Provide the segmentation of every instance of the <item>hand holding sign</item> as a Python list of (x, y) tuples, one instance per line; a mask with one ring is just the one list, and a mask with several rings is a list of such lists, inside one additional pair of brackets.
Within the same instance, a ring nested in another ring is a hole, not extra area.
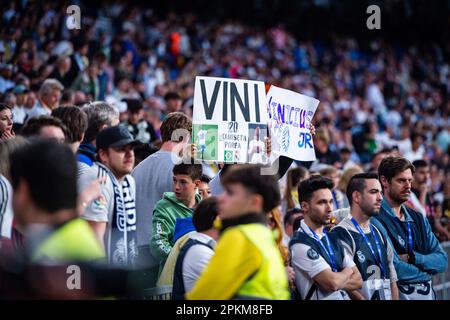
[(272, 150), (272, 145), (271, 138), (269, 137), (265, 137), (264, 139), (266, 147), (266, 153), (268, 157), (270, 157)]
[(314, 125), (311, 123), (309, 129), (312, 136), (314, 136), (316, 134), (316, 130)]

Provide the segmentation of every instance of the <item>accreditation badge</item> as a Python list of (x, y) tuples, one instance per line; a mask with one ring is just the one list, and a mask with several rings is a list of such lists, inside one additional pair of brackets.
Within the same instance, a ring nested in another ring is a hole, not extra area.
[(390, 279), (383, 279), (383, 286), (384, 300), (392, 300), (391, 284)]
[(362, 292), (363, 296), (367, 299), (374, 300), (372, 299), (379, 300), (392, 300), (391, 288), (389, 279), (368, 279), (363, 284)]

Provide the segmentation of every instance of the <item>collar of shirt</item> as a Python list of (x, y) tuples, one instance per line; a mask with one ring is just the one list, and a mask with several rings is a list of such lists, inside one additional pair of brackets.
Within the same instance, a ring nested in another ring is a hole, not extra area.
[(38, 103), (34, 106), (36, 107), (43, 110), (50, 115), (51, 113), (51, 109), (45, 105), (44, 104), (41, 100), (38, 99), (37, 102)]
[(243, 214), (234, 218), (226, 219), (222, 220), (222, 227), (220, 231), (222, 234), (228, 227), (233, 227), (238, 225), (247, 224), (259, 223), (260, 224), (267, 225), (267, 218), (265, 214), (263, 213), (257, 213), (251, 212), (249, 213)]
[(128, 174), (127, 174), (122, 181), (119, 181), (115, 176), (111, 170), (106, 166), (103, 164), (99, 162), (96, 162), (96, 165), (105, 169), (109, 174), (109, 178), (111, 178), (111, 180), (115, 180), (113, 182), (120, 185), (124, 182), (124, 180), (130, 176), (132, 175)]
[(387, 202), (385, 198), (384, 198), (382, 202), (382, 209), (383, 209), (392, 217), (390, 218), (395, 218), (402, 222), (414, 222), (414, 221), (409, 214), (409, 213), (405, 206), (403, 205), (401, 205), (401, 209), (403, 212), (404, 216), (404, 220), (401, 220), (397, 217), (389, 203)]
[[(340, 225), (342, 225), (345, 229), (359, 233), (359, 232), (355, 226), (351, 221), (352, 217), (350, 214), (349, 216), (344, 218), (339, 224)], [(359, 224), (361, 228), (365, 234), (370, 234), (371, 232), (370, 225), (370, 221), (367, 227), (363, 227), (363, 226)]]
[[(301, 222), (301, 227), (306, 234), (313, 238), (315, 238), (309, 227), (305, 222), (303, 218)], [(319, 239), (322, 239), (323, 235), (323, 231), (321, 234), (317, 233), (316, 233)]]
[(194, 240), (196, 240), (206, 244), (210, 244), (214, 249), (216, 245), (216, 241), (211, 237), (203, 233), (198, 232), (194, 232), (188, 237)]

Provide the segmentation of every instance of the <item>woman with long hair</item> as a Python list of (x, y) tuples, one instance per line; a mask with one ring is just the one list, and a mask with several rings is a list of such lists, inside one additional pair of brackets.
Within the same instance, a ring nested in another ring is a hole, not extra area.
[(282, 220), (280, 211), (278, 208), (274, 208), (267, 214), (268, 225), (274, 233), (276, 243), (279, 250), (285, 266), (290, 288), (295, 288), (295, 273), (293, 269), (290, 265), (290, 256), (288, 248), (283, 243), (283, 237), (284, 233), (282, 225)]
[(284, 213), (288, 210), (296, 207), (300, 207), (298, 200), (298, 186), (300, 182), (308, 178), (309, 178), (309, 173), (307, 169), (301, 166), (290, 169), (287, 174), (287, 184), (281, 205), (282, 212)]
[(15, 135), (14, 131), (13, 130), (12, 109), (9, 105), (2, 103), (0, 103), (0, 141), (9, 139), (14, 137)]
[[(339, 181), (337, 185), (337, 189), (341, 191), (344, 195), (346, 195), (346, 192), (347, 186), (350, 180), (355, 174), (362, 173), (363, 171), (364, 170), (360, 167), (358, 166), (354, 166), (344, 170), (339, 179)], [(349, 203), (348, 200), (345, 196), (344, 199), (344, 207), (349, 207)]]

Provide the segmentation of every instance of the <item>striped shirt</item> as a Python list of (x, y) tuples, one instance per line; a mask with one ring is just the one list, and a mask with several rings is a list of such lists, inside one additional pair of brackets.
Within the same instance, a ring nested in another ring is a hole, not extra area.
[(11, 238), (12, 230), (13, 213), (12, 204), (12, 189), (11, 185), (4, 175), (0, 175), (0, 233), (1, 237)]

